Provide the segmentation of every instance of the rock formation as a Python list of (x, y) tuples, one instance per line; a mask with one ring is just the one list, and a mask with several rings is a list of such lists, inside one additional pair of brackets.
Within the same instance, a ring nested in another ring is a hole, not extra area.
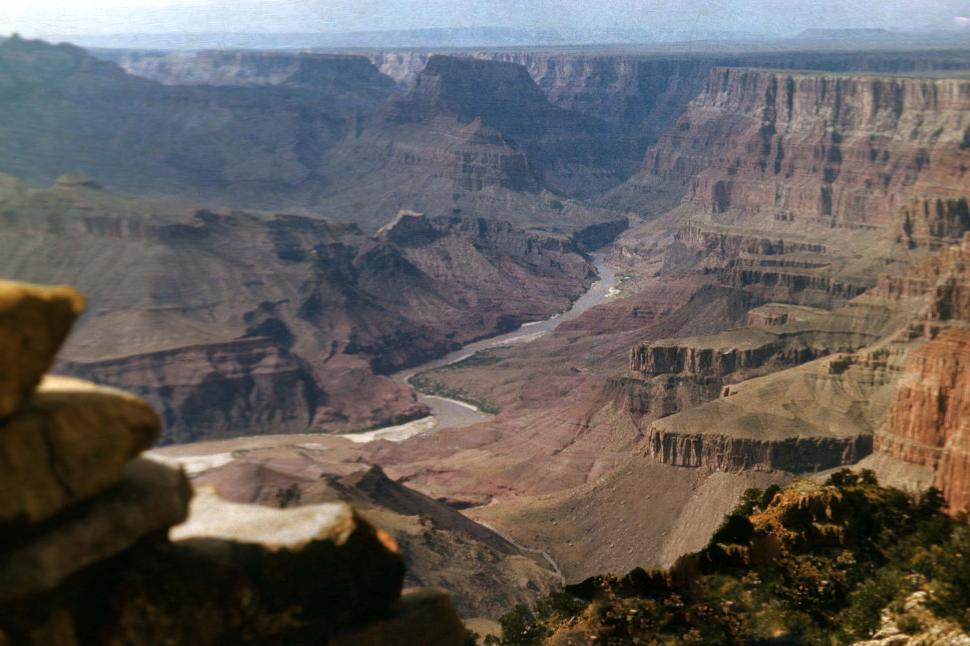
[(875, 435), (876, 450), (896, 458), (929, 469), (933, 474), (933, 482), (944, 494), (953, 511), (970, 510), (970, 384), (967, 380), (970, 357), (970, 328), (970, 234), (960, 244), (945, 249), (920, 267), (911, 278), (911, 283), (920, 284), (928, 297), (922, 316), (913, 321), (906, 333), (917, 346), (910, 354), (896, 390), (888, 418)]
[(68, 288), (45, 288), (0, 281), (0, 343), (16, 348), (27, 324), (34, 340), (22, 373), (12, 364), (2, 391), (10, 406), (0, 427), (0, 492), (0, 644), (161, 643), (261, 643), (335, 639), (337, 643), (351, 643), (360, 635), (385, 635), (391, 630), (401, 644), (412, 637), (428, 644), (460, 644), (467, 636), (445, 593), (428, 590), (400, 595), (404, 568), (396, 546), (388, 535), (364, 522), (347, 504), (335, 503), (283, 510), (229, 503), (206, 491), (195, 497), (183, 472), (139, 456), (160, 434), (160, 420), (146, 404), (122, 392), (71, 379), (47, 377), (37, 389), (32, 367), (50, 363), (80, 307), (81, 298)]
[[(955, 244), (966, 231), (964, 161), (966, 80), (720, 69), (712, 71), (704, 91), (648, 154), (644, 171), (627, 184), (644, 186), (643, 199), (658, 204), (652, 187), (682, 186), (684, 201), (658, 218), (637, 223), (617, 240), (614, 256), (622, 295), (533, 343), (489, 352), (488, 360), (430, 374), (449, 386), (497, 405), (503, 413), (488, 424), (370, 449), (367, 457), (424, 492), (473, 507), (468, 514), (552, 555), (571, 581), (586, 573), (668, 562), (703, 543), (706, 519), (729, 511), (743, 482), (785, 482), (791, 475), (880, 460), (904, 480), (925, 465), (939, 469), (938, 484), (951, 501), (960, 499), (964, 431), (951, 421), (962, 417), (956, 358), (944, 364), (928, 343), (936, 335), (952, 341), (967, 291), (946, 267), (957, 267)], [(895, 399), (920, 402), (920, 457), (907, 465), (886, 452), (895, 441), (886, 428)], [(932, 418), (933, 402), (952, 412)], [(613, 537), (604, 548), (588, 535)], [(819, 198), (824, 186), (833, 193), (832, 204)], [(897, 385), (909, 381), (910, 391), (897, 393)], [(647, 494), (664, 490), (663, 500)]]

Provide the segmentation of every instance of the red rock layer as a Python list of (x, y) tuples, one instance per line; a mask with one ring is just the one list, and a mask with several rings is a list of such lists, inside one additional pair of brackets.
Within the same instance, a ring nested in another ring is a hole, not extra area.
[(953, 510), (970, 510), (970, 330), (950, 328), (944, 331), (939, 336), (911, 354), (905, 375), (901, 381), (891, 411), (887, 429), (876, 437), (876, 449), (908, 462), (932, 468), (935, 473), (935, 484), (944, 494)]
[(898, 281), (890, 286), (894, 293), (911, 294), (922, 289), (929, 299), (923, 320), (910, 326), (910, 337), (926, 336), (931, 340), (912, 352), (895, 396), (887, 423), (876, 436), (875, 449), (900, 459), (933, 469), (936, 485), (943, 492), (953, 511), (970, 510), (970, 326), (970, 235), (959, 245), (955, 245), (933, 256), (907, 281)]

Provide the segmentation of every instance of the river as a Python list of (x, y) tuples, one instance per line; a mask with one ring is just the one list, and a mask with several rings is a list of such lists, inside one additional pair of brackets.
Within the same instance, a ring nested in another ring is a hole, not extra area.
[[(568, 310), (543, 320), (524, 324), (515, 331), (474, 342), (444, 356), (393, 375), (395, 380), (405, 383), (417, 373), (459, 362), (481, 351), (501, 346), (529, 343), (556, 329), (561, 323), (575, 318), (590, 309), (606, 301), (613, 293), (617, 278), (606, 264), (606, 254), (597, 252), (590, 255), (599, 278)], [(383, 428), (363, 433), (347, 434), (342, 436), (357, 442), (367, 442), (379, 439), (398, 441), (439, 428), (460, 428), (490, 419), (492, 416), (467, 403), (452, 399), (419, 393), (419, 400), (431, 410), (430, 416), (403, 425)]]

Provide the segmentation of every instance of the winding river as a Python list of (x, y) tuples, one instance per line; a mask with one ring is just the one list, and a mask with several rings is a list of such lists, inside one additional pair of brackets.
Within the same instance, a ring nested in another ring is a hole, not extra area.
[[(607, 253), (590, 254), (599, 278), (567, 311), (543, 320), (524, 324), (518, 330), (469, 344), (440, 358), (395, 374), (392, 378), (405, 383), (417, 373), (459, 362), (479, 352), (500, 346), (506, 346), (531, 342), (556, 329), (561, 323), (575, 318), (590, 309), (606, 301), (613, 293), (617, 278), (605, 263)], [(452, 399), (419, 393), (419, 400), (430, 408), (432, 415), (403, 425), (383, 428), (363, 433), (347, 434), (342, 436), (357, 442), (367, 442), (379, 439), (398, 441), (439, 428), (460, 428), (490, 419), (492, 416), (467, 403)]]

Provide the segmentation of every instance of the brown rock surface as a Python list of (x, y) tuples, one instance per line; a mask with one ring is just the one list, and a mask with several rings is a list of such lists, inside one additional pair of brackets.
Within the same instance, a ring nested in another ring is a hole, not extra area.
[(902, 298), (923, 295), (923, 308), (905, 332), (904, 337), (915, 345), (897, 388), (888, 419), (877, 432), (875, 442), (877, 450), (894, 458), (929, 469), (934, 475), (934, 485), (942, 491), (954, 511), (970, 509), (970, 382), (966, 379), (970, 371), (970, 332), (967, 327), (970, 322), (970, 235), (960, 243), (943, 249), (929, 258), (904, 279), (886, 282), (881, 289)]
[(156, 440), (160, 431), (159, 418), (148, 405), (127, 393), (65, 377), (47, 377), (26, 409), (0, 427), (0, 525), (21, 526), (46, 520), (64, 508), (87, 499), (117, 482), (127, 463)]
[[(142, 459), (132, 463), (125, 468), (118, 484), (56, 518), (20, 533), (6, 534), (0, 544), (0, 603), (53, 590), (72, 574), (125, 550), (146, 536), (163, 531), (185, 519), (192, 488), (181, 471)], [(88, 468), (97, 469), (97, 464), (93, 464)]]
[(84, 308), (84, 299), (73, 289), (66, 287), (44, 287), (3, 280), (0, 284), (0, 362), (5, 368), (0, 373), (0, 420), (5, 419), (18, 410), (51, 366), (74, 321)]

